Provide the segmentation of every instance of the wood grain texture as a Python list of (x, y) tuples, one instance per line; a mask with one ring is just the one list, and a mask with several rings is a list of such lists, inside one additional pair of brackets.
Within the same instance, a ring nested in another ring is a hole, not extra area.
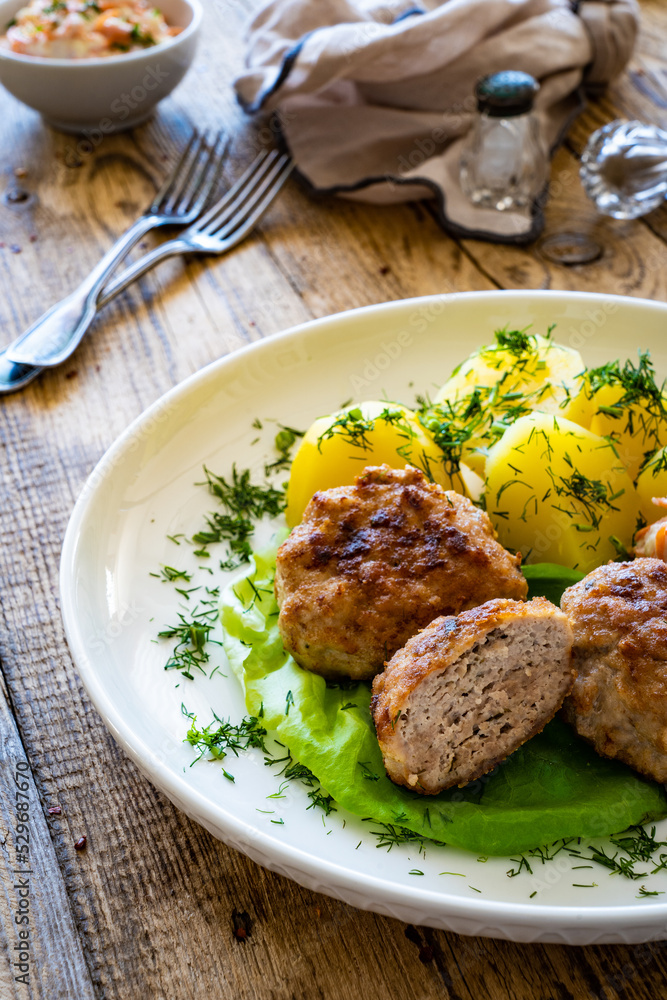
[(48, 1000), (56, 996), (71, 996), (81, 1000), (94, 1000), (94, 992), (40, 800), (36, 794), (32, 772), (19, 736), (0, 674), (0, 856), (3, 860), (0, 875), (0, 946), (4, 955), (0, 967), (0, 995), (3, 1000)]
[[(57, 570), (62, 537), (76, 496), (96, 461), (130, 421), (170, 387), (218, 356), (304, 320), (364, 304), (444, 291), (509, 287), (583, 288), (666, 299), (663, 212), (641, 222), (618, 224), (595, 216), (577, 183), (577, 157), (591, 129), (620, 113), (657, 118), (661, 114), (667, 16), (658, 0), (646, 0), (646, 27), (632, 71), (581, 118), (555, 162), (546, 234), (575, 229), (602, 243), (604, 256), (592, 264), (568, 269), (551, 264), (536, 247), (503, 249), (474, 241), (458, 243), (444, 236), (424, 206), (377, 208), (327, 199), (313, 202), (292, 180), (259, 228), (233, 255), (217, 260), (176, 260), (160, 267), (106, 310), (72, 359), (15, 396), (0, 400), (0, 656), (22, 742), (33, 771), (36, 795), (44, 808), (59, 803), (63, 813), (48, 820), (51, 842), (93, 990), (98, 1000), (201, 1000), (212, 997), (239, 1000), (379, 1000), (391, 995), (399, 1000), (655, 1000), (667, 992), (665, 945), (572, 949), (465, 938), (398, 923), (310, 892), (260, 867), (210, 837), (146, 782), (113, 741), (85, 695), (67, 650), (59, 613)], [(0, 341), (7, 343), (81, 278), (146, 204), (193, 125), (225, 127), (233, 138), (226, 175), (230, 179), (271, 136), (245, 121), (228, 86), (241, 57), (243, 22), (254, 3), (232, 0), (209, 8), (209, 28), (195, 70), (152, 122), (127, 135), (107, 138), (94, 150), (42, 127), (38, 117), (3, 94), (0, 139)], [(52, 985), (48, 1000), (84, 1000), (65, 979)], [(242, 944), (233, 935), (234, 914), (248, 913), (252, 932)], [(85, 833), (87, 850), (77, 853), (73, 844)]]

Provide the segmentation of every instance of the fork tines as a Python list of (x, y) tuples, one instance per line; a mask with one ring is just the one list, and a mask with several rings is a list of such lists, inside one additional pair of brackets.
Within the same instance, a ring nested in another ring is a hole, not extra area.
[(293, 163), (289, 155), (274, 150), (261, 152), (219, 202), (191, 227), (190, 232), (222, 239), (241, 228), (243, 233), (252, 227), (278, 192), (293, 169)]
[(167, 177), (149, 209), (149, 213), (156, 214), (190, 215), (190, 219), (195, 218), (202, 210), (218, 178), (229, 138), (224, 133), (216, 134), (213, 130), (201, 132), (196, 128), (171, 174)]

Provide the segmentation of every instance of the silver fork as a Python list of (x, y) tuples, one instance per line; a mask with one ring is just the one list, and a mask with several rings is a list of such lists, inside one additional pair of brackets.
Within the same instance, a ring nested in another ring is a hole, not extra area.
[[(227, 143), (226, 138), (221, 135), (212, 138), (195, 131), (183, 153), (148, 208), (118, 240), (76, 290), (49, 310), (3, 352), (0, 367), (0, 392), (8, 363), (27, 367), (43, 366), (46, 358), (61, 356), (65, 358), (75, 349), (96, 314), (98, 297), (113, 271), (142, 237), (152, 229), (168, 225), (189, 225), (200, 215), (217, 179)], [(31, 372), (14, 373), (21, 386), (31, 380)]]
[[(212, 254), (221, 254), (233, 248), (249, 233), (277, 195), (292, 171), (294, 165), (289, 155), (261, 152), (239, 179), (219, 201), (178, 238), (163, 244), (137, 261), (123, 272), (98, 298), (95, 305), (95, 312), (102, 307), (159, 262), (169, 257), (189, 252)], [(80, 338), (75, 343), (69, 342), (63, 347), (45, 351), (37, 360), (37, 365), (44, 367), (56, 366), (66, 359), (78, 345)], [(33, 374), (22, 377), (20, 363), (15, 374), (18, 382), (13, 388), (20, 388), (39, 373), (40, 367), (29, 368)], [(0, 356), (0, 393), (12, 390), (4, 379), (3, 360)], [(13, 362), (16, 356), (13, 350), (14, 344), (5, 352), (7, 362)]]
[(289, 155), (261, 152), (223, 198), (178, 237), (159, 246), (129, 267), (102, 293), (97, 304), (99, 309), (161, 261), (174, 256), (190, 252), (217, 255), (227, 252), (243, 240), (270, 206), (293, 170), (294, 165)]
[[(221, 200), (214, 206), (178, 240), (170, 241), (138, 261), (121, 274), (114, 284), (104, 291), (98, 300), (97, 307), (101, 308), (157, 262), (175, 254), (191, 251), (209, 253), (221, 253), (232, 248), (245, 237), (274, 199), (292, 171), (293, 165), (289, 157), (262, 153), (257, 158)], [(6, 357), (6, 352), (0, 352), (0, 394), (12, 392), (22, 388), (39, 375), (43, 368), (12, 363)], [(69, 356), (70, 350), (62, 358)]]

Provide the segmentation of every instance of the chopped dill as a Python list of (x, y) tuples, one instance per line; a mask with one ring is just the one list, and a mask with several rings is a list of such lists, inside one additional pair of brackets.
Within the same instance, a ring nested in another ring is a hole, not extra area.
[[(267, 731), (260, 717), (248, 716), (236, 724), (220, 719), (213, 711), (213, 721), (201, 729), (197, 726), (197, 717), (182, 704), (181, 711), (190, 720), (191, 724), (184, 741), (199, 751), (191, 766), (208, 754), (211, 760), (222, 761), (230, 752), (239, 757), (239, 752), (255, 748), (265, 753), (265, 765), (283, 764), (278, 776), (283, 778), (278, 792), (267, 797), (272, 798), (284, 798), (284, 791), (290, 781), (298, 781), (311, 789), (307, 794), (310, 802), (306, 809), (319, 808), (326, 817), (337, 811), (333, 798), (322, 790), (319, 781), (307, 767), (293, 760), (289, 752), (285, 758), (276, 759), (266, 745)], [(223, 767), (223, 774), (230, 780), (235, 780)]]
[(211, 759), (222, 761), (230, 752), (238, 757), (239, 751), (256, 748), (266, 752), (265, 739), (267, 731), (258, 718), (250, 716), (243, 719), (237, 724), (222, 720), (213, 712), (214, 720), (200, 730), (197, 725), (197, 716), (189, 713), (182, 705), (182, 713), (192, 721), (184, 741), (199, 751), (199, 756), (194, 759), (191, 766), (209, 752)]
[[(577, 529), (581, 531), (590, 531), (597, 530), (605, 513), (610, 510), (620, 510), (612, 502), (622, 494), (612, 494), (608, 487), (601, 481), (590, 479), (581, 471), (576, 470), (569, 476), (558, 476), (554, 474), (551, 468), (547, 466), (545, 470), (551, 480), (554, 493), (558, 496), (574, 502), (587, 524), (576, 524)], [(569, 507), (562, 507), (554, 503), (553, 507), (571, 519), (577, 511)]]
[(664, 891), (649, 891), (643, 885), (639, 887), (639, 894), (635, 898), (655, 897), (660, 895), (665, 894)]
[(667, 847), (667, 842), (660, 842), (655, 839), (656, 827), (652, 826), (649, 833), (643, 826), (633, 826), (623, 833), (611, 838), (613, 844), (638, 859), (646, 862), (651, 861), (655, 852), (661, 847)]
[(610, 535), (609, 540), (613, 546), (617, 554), (615, 561), (627, 561), (631, 559), (632, 555), (619, 539), (614, 535)]
[(650, 470), (653, 477), (667, 471), (667, 449), (663, 448), (654, 454), (649, 452), (640, 468), (640, 472)]
[(347, 444), (366, 451), (371, 450), (372, 445), (367, 435), (374, 427), (376, 418), (364, 418), (361, 408), (356, 407), (340, 413), (318, 439), (317, 444), (318, 449), (321, 453), (322, 443), (331, 439), (338, 433)]
[(507, 871), (506, 874), (510, 878), (518, 876), (522, 870), (526, 870), (529, 874), (533, 874), (533, 871), (527, 858), (523, 854), (519, 860), (513, 858), (511, 859), (517, 866), (516, 868), (512, 868)]
[(504, 328), (495, 332), (496, 345), (482, 351), (482, 356), (486, 358), (486, 356), (500, 351), (507, 352), (518, 358), (522, 358), (526, 355), (536, 354), (537, 350), (535, 338), (527, 332), (528, 328), (521, 330), (514, 330), (510, 331)]
[[(288, 780), (299, 780), (307, 786), (312, 787), (320, 783), (309, 768), (298, 762), (293, 762), (291, 755), (288, 755), (288, 762), (285, 766), (278, 774)], [(274, 762), (265, 758), (265, 763), (270, 764)], [(282, 763), (281, 759), (274, 763)]]
[(446, 846), (443, 842), (430, 838), (398, 825), (381, 823), (368, 816), (361, 822), (370, 822), (380, 829), (375, 829), (368, 831), (377, 838), (376, 848), (386, 848), (388, 853), (394, 846), (406, 844), (417, 845), (419, 854), (424, 854), (424, 844), (428, 843), (440, 846)]
[(609, 870), (611, 874), (618, 874), (630, 879), (635, 880), (646, 877), (649, 871), (637, 871), (635, 866), (639, 864), (643, 867), (649, 865), (653, 865), (649, 874), (654, 874), (667, 868), (667, 853), (661, 852), (656, 859), (655, 854), (661, 848), (667, 848), (667, 841), (661, 842), (655, 839), (656, 829), (654, 825), (648, 833), (643, 826), (630, 827), (624, 834), (609, 838), (611, 843), (617, 849), (614, 854), (608, 853), (602, 848), (591, 847), (591, 855), (584, 860), (593, 861)]
[(251, 483), (249, 469), (240, 473), (233, 464), (230, 481), (213, 473), (205, 467), (206, 480), (204, 484), (208, 487), (209, 493), (217, 498), (224, 511), (214, 511), (206, 516), (206, 528), (193, 535), (192, 541), (199, 546), (198, 553), (200, 557), (205, 554), (208, 545), (219, 542), (226, 542), (228, 550), (228, 558), (220, 563), (221, 570), (232, 569), (250, 560), (252, 552), (250, 540), (254, 530), (254, 523), (265, 515), (277, 517), (285, 508), (285, 493), (269, 484), (259, 485)]
[(192, 578), (192, 575), (183, 570), (178, 570), (173, 567), (163, 565), (159, 574), (155, 573), (151, 573), (150, 576), (160, 579), (164, 582), (173, 582), (178, 580), (182, 580), (186, 582), (190, 582)]
[(188, 679), (194, 679), (193, 670), (198, 670), (206, 675), (205, 666), (210, 660), (209, 644), (221, 645), (220, 641), (211, 639), (210, 634), (218, 622), (219, 587), (205, 589), (208, 598), (202, 600), (186, 614), (179, 612), (176, 624), (164, 627), (158, 634), (158, 638), (177, 640), (172, 652), (164, 667), (165, 670), (177, 669)]
[[(339, 413), (317, 440), (317, 449), (321, 452), (322, 444), (335, 436), (341, 438), (347, 444), (363, 452), (372, 450), (372, 443), (368, 436), (379, 420), (395, 428), (401, 441), (396, 450), (397, 454), (406, 461), (410, 461), (414, 464), (420, 464), (413, 452), (413, 447), (417, 433), (406, 417), (402, 408), (389, 404), (377, 416), (366, 418), (359, 406)], [(428, 478), (432, 478), (425, 455), (421, 454), (421, 467)], [(359, 460), (364, 462), (364, 457), (360, 454)]]
[(274, 442), (275, 447), (279, 454), (279, 457), (271, 463), (266, 463), (264, 469), (267, 476), (272, 472), (284, 469), (289, 469), (292, 459), (291, 450), (298, 439), (303, 437), (306, 432), (279, 424), (280, 429), (275, 437)]
[(562, 839), (552, 844), (530, 849), (519, 857), (510, 859), (517, 867), (508, 869), (506, 873), (507, 877), (512, 878), (518, 876), (523, 870), (529, 874), (534, 874), (531, 866), (530, 861), (538, 861), (543, 865), (551, 861), (562, 851), (570, 845), (572, 841), (568, 839)]
[(311, 804), (306, 809), (318, 808), (322, 810), (325, 816), (337, 811), (334, 801), (333, 796), (329, 795), (322, 789), (319, 781), (313, 773), (306, 766), (294, 761), (289, 752), (285, 758), (273, 759), (270, 755), (265, 758), (265, 765), (270, 766), (277, 764), (284, 764), (278, 773), (283, 779), (278, 795), (271, 797), (282, 797), (284, 788), (289, 781), (297, 781), (311, 789), (307, 794)]
[(665, 382), (660, 385), (656, 382), (654, 365), (651, 361), (649, 351), (639, 352), (638, 364), (628, 360), (622, 366), (618, 360), (584, 372), (582, 390), (590, 400), (603, 388), (610, 387), (619, 389), (620, 397), (611, 405), (599, 405), (598, 411), (619, 422), (618, 432), (613, 432), (612, 437), (621, 432), (639, 436), (646, 445), (645, 462), (660, 446), (660, 441), (667, 418), (667, 408), (665, 404)]
[[(534, 385), (533, 375), (545, 366), (539, 359), (541, 349), (534, 335), (530, 335), (525, 331), (503, 329), (495, 332), (496, 343), (480, 351), (478, 355), (488, 366), (503, 374), (491, 385), (474, 385), (467, 393), (433, 403), (423, 397), (417, 398), (419, 420), (434, 438), (443, 454), (443, 466), (448, 475), (455, 476), (468, 455), (477, 451), (483, 453), (500, 439), (509, 426), (538, 407), (541, 400), (553, 390), (549, 380), (536, 387), (522, 390), (522, 386)], [(460, 366), (451, 374), (456, 375), (460, 370)], [(550, 337), (551, 327), (545, 339)]]
[(611, 870), (612, 874), (620, 874), (631, 879), (642, 878), (647, 874), (646, 872), (638, 873), (634, 872), (633, 862), (628, 858), (622, 858), (618, 861), (618, 852), (612, 856), (607, 855), (603, 848), (592, 848), (592, 853), (591, 860)]
[(527, 853), (530, 858), (535, 860), (539, 860), (542, 865), (554, 859), (557, 855), (571, 844), (573, 840), (567, 839), (561, 839), (548, 846), (544, 846), (531, 849)]
[(311, 801), (311, 803), (306, 809), (321, 808), (326, 816), (337, 811), (334, 804), (333, 796), (324, 794), (319, 788), (306, 793)]

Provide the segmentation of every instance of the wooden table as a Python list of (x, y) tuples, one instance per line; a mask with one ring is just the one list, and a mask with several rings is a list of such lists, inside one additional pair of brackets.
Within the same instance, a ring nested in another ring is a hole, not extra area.
[[(315, 894), (263, 869), (212, 838), (152, 787), (120, 750), (88, 701), (66, 647), (59, 611), (57, 568), (62, 539), (76, 495), (99, 457), (130, 421), (169, 388), (216, 357), (304, 320), (383, 300), (458, 290), (505, 288), (571, 288), (667, 299), (667, 210), (636, 222), (614, 222), (597, 216), (577, 183), (578, 156), (591, 130), (619, 115), (667, 124), (667, 12), (661, 0), (645, 0), (643, 34), (629, 73), (578, 121), (554, 163), (546, 235), (575, 231), (601, 244), (602, 258), (583, 266), (551, 264), (538, 244), (522, 249), (446, 238), (424, 205), (380, 209), (332, 200), (311, 201), (292, 180), (254, 237), (225, 259), (178, 260), (157, 270), (110, 306), (72, 359), (16, 395), (1, 399), (0, 616), (0, 847), (6, 863), (0, 886), (0, 942), (8, 954), (16, 941), (13, 877), (16, 761), (24, 762), (32, 805), (31, 984), (17, 983), (6, 960), (0, 966), (0, 998), (162, 1000), (326, 998), (330, 1000), (428, 1000), (432, 998), (512, 1000), (654, 1000), (667, 994), (667, 950), (663, 944), (596, 947), (526, 946), (411, 927)], [(196, 68), (150, 124), (87, 149), (43, 127), (38, 117), (2, 92), (0, 126), (0, 343), (7, 343), (84, 276), (114, 238), (138, 215), (193, 125), (226, 126), (234, 137), (227, 174), (234, 176), (261, 140), (239, 110), (229, 85), (242, 56), (242, 28), (254, 0), (233, 0), (212, 8)], [(251, 918), (251, 934), (242, 944), (233, 931), (243, 913)]]

